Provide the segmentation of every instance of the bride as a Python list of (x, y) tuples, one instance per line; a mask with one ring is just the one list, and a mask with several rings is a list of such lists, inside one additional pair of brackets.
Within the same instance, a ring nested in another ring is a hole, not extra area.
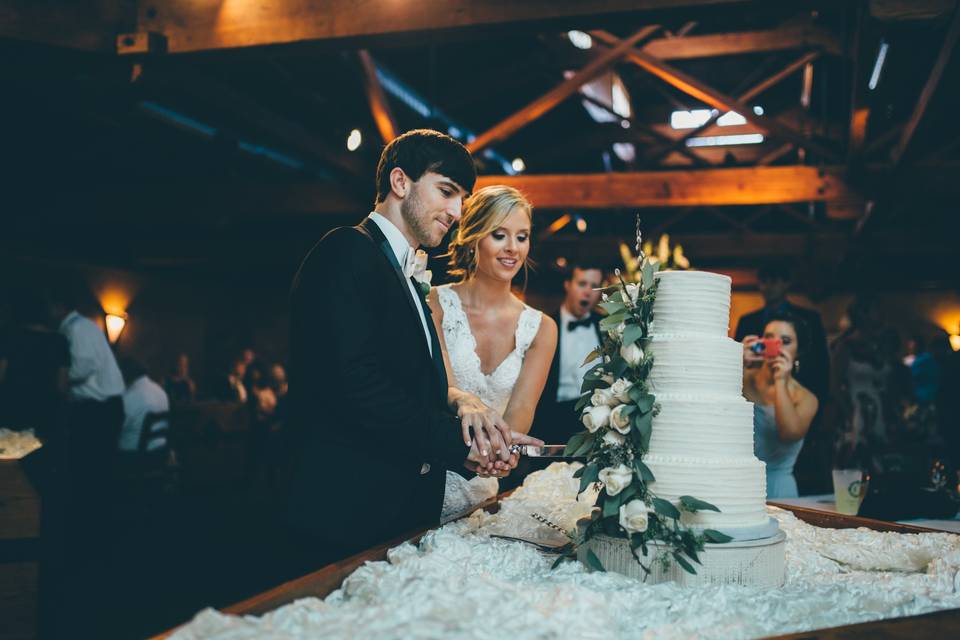
[[(554, 320), (522, 302), (511, 291), (512, 281), (521, 269), (526, 270), (532, 223), (532, 206), (518, 190), (506, 186), (488, 186), (479, 190), (466, 201), (458, 229), (449, 246), (450, 275), (460, 278), (457, 282), (432, 289), (428, 301), (440, 340), (446, 367), (453, 377), (450, 385), (475, 396), (500, 415), (514, 432), (529, 433), (539, 398), (545, 384), (556, 346), (558, 331)], [(497, 494), (499, 470), (469, 480), (451, 470), (447, 474), (442, 520)], [(464, 437), (469, 439), (468, 430), (474, 425), (463, 423)]]

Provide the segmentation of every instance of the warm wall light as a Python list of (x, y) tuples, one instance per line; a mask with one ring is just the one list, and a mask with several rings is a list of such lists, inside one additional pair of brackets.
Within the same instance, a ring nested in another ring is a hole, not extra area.
[(357, 129), (353, 129), (348, 136), (347, 141), (347, 147), (349, 151), (353, 151), (357, 150), (360, 146), (362, 142), (362, 136), (361, 132)]
[(116, 344), (125, 327), (127, 319), (126, 314), (119, 315), (117, 314), (109, 313), (105, 315), (105, 321), (108, 339), (111, 344)]
[(960, 334), (954, 334), (949, 336), (949, 341), (952, 349), (956, 352), (960, 351)]

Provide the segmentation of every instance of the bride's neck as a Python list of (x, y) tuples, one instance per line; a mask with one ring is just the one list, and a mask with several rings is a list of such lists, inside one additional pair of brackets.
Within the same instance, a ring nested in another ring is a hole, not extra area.
[(478, 274), (473, 278), (459, 285), (461, 296), (468, 305), (472, 306), (476, 305), (485, 307), (498, 306), (509, 302), (512, 298), (511, 283), (507, 281), (497, 280), (487, 277), (482, 274)]

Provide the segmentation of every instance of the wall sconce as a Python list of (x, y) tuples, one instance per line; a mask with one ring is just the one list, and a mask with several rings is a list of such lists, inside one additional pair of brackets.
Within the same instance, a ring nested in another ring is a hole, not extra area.
[(949, 342), (954, 352), (960, 351), (960, 334), (954, 334), (949, 336)]
[(119, 314), (107, 313), (105, 316), (105, 322), (108, 339), (111, 345), (115, 345), (119, 339), (125, 327), (127, 320), (127, 314), (123, 313)]

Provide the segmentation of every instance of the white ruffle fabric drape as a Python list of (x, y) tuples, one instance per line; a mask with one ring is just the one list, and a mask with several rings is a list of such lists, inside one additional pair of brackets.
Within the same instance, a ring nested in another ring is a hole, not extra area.
[(545, 638), (649, 639), (656, 638), (754, 638), (930, 612), (960, 607), (960, 536), (949, 534), (906, 535), (858, 529), (837, 530), (812, 527), (785, 511), (770, 509), (787, 535), (787, 582), (782, 589), (761, 589), (729, 585), (681, 588), (671, 583), (651, 586), (615, 573), (591, 573), (577, 563), (567, 563), (552, 571), (551, 562), (532, 546), (495, 537), (490, 534), (531, 537), (548, 541), (555, 533), (529, 517), (534, 511), (565, 527), (590, 510), (590, 497), (576, 501), (577, 481), (569, 476), (577, 466), (559, 463), (528, 478), (496, 515), (480, 513), (427, 534), (419, 548), (406, 543), (389, 551), (388, 561), (368, 563), (349, 576), (342, 587), (324, 600), (305, 598), (258, 618), (229, 616), (207, 608), (173, 636), (177, 640), (214, 639), (218, 640), (332, 638), (461, 638), (485, 640), (493, 636), (522, 640)]

